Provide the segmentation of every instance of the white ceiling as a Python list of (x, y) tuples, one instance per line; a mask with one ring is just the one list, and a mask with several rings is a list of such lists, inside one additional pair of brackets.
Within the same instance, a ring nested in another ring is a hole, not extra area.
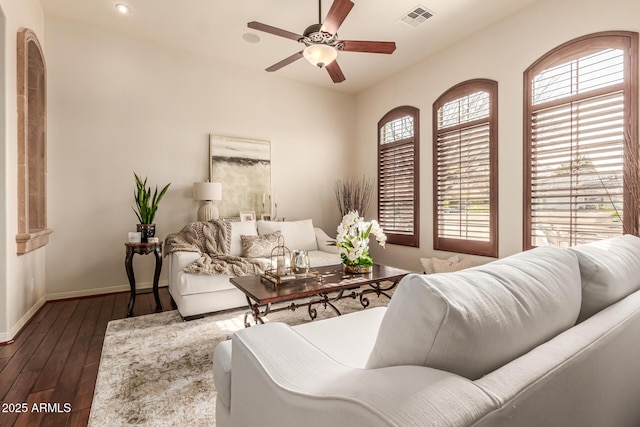
[[(135, 37), (217, 58), (256, 69), (263, 70), (290, 55), (301, 50), (304, 46), (292, 40), (249, 29), (245, 24), (253, 20), (300, 34), (310, 25), (318, 22), (318, 0), (40, 0), (45, 13), (65, 17)], [(274, 73), (285, 78), (349, 93), (356, 93), (497, 21), (534, 2), (532, 0), (354, 0), (355, 5), (338, 32), (340, 39), (355, 40), (396, 41), (397, 49), (392, 55), (348, 52), (339, 52), (338, 60), (347, 80), (335, 85), (325, 70), (317, 69), (302, 59)], [(425, 7), (435, 15), (416, 29), (398, 20), (417, 5)], [(260, 35), (261, 42), (253, 44), (246, 42), (242, 37), (246, 32)], [(120, 15), (115, 8), (115, 3), (124, 3), (131, 7), (130, 15)], [(323, 19), (331, 4), (331, 0), (323, 0), (322, 5)]]

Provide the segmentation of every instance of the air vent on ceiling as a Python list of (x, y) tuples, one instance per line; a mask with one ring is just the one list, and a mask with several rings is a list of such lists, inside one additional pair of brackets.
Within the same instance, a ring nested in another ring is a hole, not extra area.
[(417, 27), (433, 16), (433, 15), (425, 6), (418, 5), (401, 17), (400, 20), (402, 22), (413, 27)]

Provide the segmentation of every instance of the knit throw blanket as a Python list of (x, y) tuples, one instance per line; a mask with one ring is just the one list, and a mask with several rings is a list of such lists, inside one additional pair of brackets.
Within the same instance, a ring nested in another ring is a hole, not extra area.
[(184, 272), (192, 274), (202, 274), (211, 275), (226, 274), (233, 277), (263, 273), (263, 265), (259, 260), (229, 255), (231, 238), (231, 223), (223, 220), (212, 220), (210, 221), (199, 221), (186, 225), (180, 232), (169, 234), (165, 240), (165, 254), (181, 251), (192, 252), (198, 252), (201, 256), (197, 260), (185, 267)]

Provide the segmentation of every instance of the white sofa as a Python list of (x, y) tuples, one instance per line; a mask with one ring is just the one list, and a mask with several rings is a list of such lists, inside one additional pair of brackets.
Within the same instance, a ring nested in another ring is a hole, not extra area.
[[(186, 319), (196, 318), (208, 313), (235, 308), (248, 305), (244, 294), (229, 282), (229, 276), (225, 274), (217, 275), (191, 274), (184, 272), (184, 268), (199, 258), (201, 254), (197, 252), (185, 252), (179, 251), (168, 254), (169, 291), (182, 317)], [(242, 256), (241, 235), (253, 236), (270, 234), (276, 231), (280, 231), (285, 241), (285, 245), (291, 250), (302, 249), (308, 251), (311, 267), (316, 267), (341, 263), (338, 249), (334, 246), (327, 245), (330, 238), (322, 229), (314, 227), (311, 219), (296, 221), (248, 221), (232, 223), (230, 255)]]
[(569, 249), (539, 248), (461, 272), (426, 275), (409, 275), (400, 283), (387, 308), (381, 307), (293, 327), (278, 323), (255, 326), (235, 333), (232, 340), (219, 344), (214, 351), (214, 380), (218, 391), (216, 410), (217, 426), (425, 426), (640, 426), (640, 237), (622, 237)]

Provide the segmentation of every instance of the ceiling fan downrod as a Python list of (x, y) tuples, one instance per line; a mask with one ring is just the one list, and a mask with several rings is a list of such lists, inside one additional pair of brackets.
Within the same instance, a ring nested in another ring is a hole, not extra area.
[(299, 41), (303, 43), (307, 46), (322, 44), (332, 46), (337, 49), (341, 50), (342, 46), (340, 44), (336, 44), (337, 40), (337, 34), (331, 34), (322, 30), (323, 23), (322, 22), (322, 11), (321, 0), (318, 0), (318, 23), (308, 26), (303, 33), (303, 37)]

